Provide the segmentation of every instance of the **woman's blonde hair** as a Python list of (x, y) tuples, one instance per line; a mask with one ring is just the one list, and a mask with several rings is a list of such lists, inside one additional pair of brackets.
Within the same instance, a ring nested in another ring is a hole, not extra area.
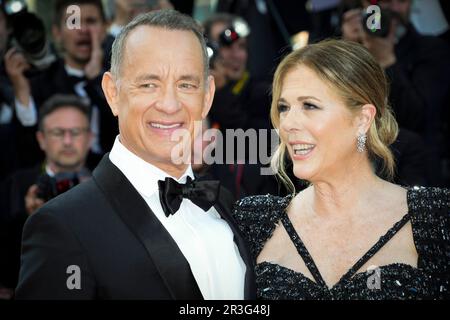
[[(280, 98), (284, 78), (288, 72), (302, 65), (307, 67), (314, 71), (319, 77), (330, 85), (342, 99), (349, 110), (355, 113), (365, 104), (371, 104), (375, 106), (376, 112), (375, 118), (368, 131), (366, 145), (368, 151), (369, 159), (373, 161), (378, 157), (382, 160), (382, 172), (389, 180), (393, 177), (395, 164), (393, 155), (388, 146), (394, 142), (398, 133), (398, 126), (388, 103), (389, 88), (384, 71), (365, 48), (359, 44), (353, 42), (341, 40), (325, 40), (318, 43), (308, 45), (287, 55), (278, 66), (274, 76), (272, 90), (271, 118), (274, 128), (279, 129), (280, 120), (277, 106)], [(282, 140), (271, 160), (272, 169), (291, 192), (295, 192), (294, 185), (287, 175), (285, 167), (286, 146)]]

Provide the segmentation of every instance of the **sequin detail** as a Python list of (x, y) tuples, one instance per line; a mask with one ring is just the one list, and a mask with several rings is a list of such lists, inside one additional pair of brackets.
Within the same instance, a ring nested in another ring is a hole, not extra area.
[[(394, 263), (379, 267), (380, 277), (380, 283), (371, 287), (369, 283), (373, 273), (365, 272), (353, 273), (360, 268), (356, 265), (348, 272), (351, 276), (343, 276), (339, 282), (330, 289), (317, 281), (312, 280), (300, 273), (274, 263), (264, 262), (257, 264), (255, 268), (258, 298), (271, 300), (290, 299), (344, 300), (349, 299), (379, 300), (390, 299), (450, 299), (450, 190), (437, 188), (414, 187), (408, 189), (407, 197), (408, 207), (408, 214), (398, 224), (405, 223), (406, 218), (411, 221), (415, 246), (419, 256), (417, 268), (401, 263)], [(259, 255), (265, 243), (271, 236), (277, 225), (281, 223), (286, 208), (293, 197), (289, 196), (283, 198), (270, 195), (246, 197), (236, 204), (234, 214), (242, 232), (247, 237), (254, 260)], [(382, 240), (370, 249), (376, 253), (383, 244)], [(311, 261), (305, 261), (309, 269), (312, 270)]]

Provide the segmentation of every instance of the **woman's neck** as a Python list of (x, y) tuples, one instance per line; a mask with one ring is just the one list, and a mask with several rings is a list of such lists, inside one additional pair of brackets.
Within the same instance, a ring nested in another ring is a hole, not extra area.
[(369, 162), (367, 160), (367, 164), (362, 164), (356, 167), (350, 168), (334, 175), (328, 175), (326, 179), (321, 179), (312, 182), (310, 202), (311, 208), (315, 214), (324, 216), (336, 213), (342, 215), (350, 215), (355, 212), (361, 212), (357, 209), (363, 207), (370, 203), (374, 196), (374, 193), (385, 185), (387, 182), (379, 178), (373, 171)]

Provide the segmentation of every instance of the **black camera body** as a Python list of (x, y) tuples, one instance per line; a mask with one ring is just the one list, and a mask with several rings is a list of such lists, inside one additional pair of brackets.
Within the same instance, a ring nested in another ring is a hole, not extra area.
[(73, 172), (62, 172), (64, 173), (59, 173), (52, 176), (47, 175), (49, 174), (44, 174), (39, 177), (36, 184), (38, 188), (37, 197), (45, 201), (45, 202), (65, 192), (79, 184), (80, 180), (77, 173)]
[(218, 57), (220, 48), (225, 47), (229, 47), (234, 43), (241, 38), (247, 37), (250, 33), (250, 29), (248, 25), (244, 20), (240, 18), (236, 18), (233, 22), (224, 29), (219, 35), (217, 42), (210, 39), (206, 39), (206, 43), (208, 52), (210, 68), (213, 68), (214, 64)]
[(209, 39), (206, 40), (206, 44), (208, 52), (210, 68), (214, 68), (214, 64), (217, 59), (219, 55), (219, 51), (221, 47), (228, 47), (230, 46), (241, 37), (236, 31), (233, 26), (229, 26), (219, 34), (218, 41), (213, 41)]
[[(369, 34), (373, 36), (384, 38), (388, 36), (390, 32), (391, 24), (394, 18), (396, 18), (395, 13), (390, 10), (380, 9), (379, 13), (375, 12), (371, 12), (363, 11), (362, 19), (362, 23), (364, 31)], [(372, 23), (375, 19), (379, 19), (379, 28), (372, 27)], [(379, 18), (374, 15), (379, 15)]]
[(33, 68), (39, 70), (43, 70), (56, 60), (56, 56), (52, 51), (46, 35), (46, 30), (43, 21), (36, 15), (28, 11), (27, 6), (24, 0), (0, 0), (3, 10), (6, 14), (9, 23), (11, 27), (12, 31), (8, 46), (17, 48), (18, 51), (22, 53)]

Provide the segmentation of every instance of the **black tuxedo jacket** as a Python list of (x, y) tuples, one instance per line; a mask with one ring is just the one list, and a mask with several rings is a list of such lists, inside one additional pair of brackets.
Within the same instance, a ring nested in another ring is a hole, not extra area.
[[(203, 299), (187, 261), (173, 239), (156, 217), (143, 199), (117, 167), (112, 164), (107, 153), (93, 173), (93, 178), (50, 201), (27, 220), (23, 233), (21, 268), (15, 298), (20, 299)], [(227, 221), (235, 235), (234, 239), (246, 265), (245, 288), (245, 299), (255, 299), (254, 267), (252, 259), (243, 238), (234, 222), (230, 211), (233, 203), (223, 188), (219, 195), (219, 201), (215, 207), (223, 219)], [(78, 289), (76, 279), (80, 280)]]

